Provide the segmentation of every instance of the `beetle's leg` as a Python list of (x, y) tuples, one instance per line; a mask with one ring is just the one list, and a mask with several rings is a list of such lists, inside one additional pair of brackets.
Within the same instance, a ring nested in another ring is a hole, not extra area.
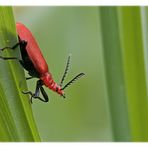
[(17, 43), (13, 46), (11, 47), (7, 46), (3, 48), (0, 49), (0, 50), (4, 50), (10, 48), (8, 49), (13, 49), (17, 48), (20, 44), (20, 42)]
[(44, 102), (48, 102), (49, 100), (48, 96), (43, 87), (41, 85), (40, 89), (43, 96), (45, 100), (44, 101)]
[(23, 94), (29, 94), (31, 96), (30, 101), (32, 103), (33, 103), (32, 100), (33, 98), (38, 99), (44, 102), (45, 102), (44, 99), (40, 98), (39, 96), (40, 90), (39, 89), (35, 91), (38, 91), (37, 93), (39, 94), (36, 94), (36, 92), (34, 93), (33, 93), (30, 91), (25, 91), (27, 92), (22, 91)]
[[(32, 104), (32, 98), (38, 99), (44, 102), (48, 102), (48, 97), (42, 86), (43, 84), (41, 80), (38, 80), (37, 83), (34, 95), (31, 91), (29, 91), (23, 92), (25, 91), (21, 92), (24, 94), (28, 94), (31, 95), (31, 96), (30, 100)], [(44, 98), (43, 100), (40, 96), (39, 98), (40, 91), (40, 89), (42, 94)]]
[[(43, 87), (42, 88), (43, 83), (40, 79), (39, 81), (38, 79), (37, 84), (34, 96), (32, 97), (35, 98), (36, 98), (44, 102), (48, 102), (49, 101), (48, 96), (45, 91)], [(40, 90), (42, 94), (44, 99), (43, 99), (40, 97), (39, 96)]]
[(25, 91), (27, 92), (22, 91), (23, 94), (27, 94), (31, 95), (31, 96), (30, 100), (32, 104), (32, 98), (39, 98), (40, 89), (41, 85), (40, 80), (38, 80), (36, 86), (35, 93), (33, 93), (30, 91)]
[(1, 51), (2, 49), (2, 51), (6, 49), (10, 49), (14, 50), (15, 49), (20, 45), (26, 46), (27, 44), (27, 42), (23, 40), (17, 43), (13, 46), (12, 47), (8, 46), (5, 47), (0, 49)]
[(16, 57), (6, 57), (0, 56), (1, 59), (6, 60), (10, 60), (17, 59), (18, 61), (18, 58)]
[[(13, 46), (11, 47), (7, 46), (3, 48), (0, 49), (1, 50), (3, 51), (4, 50), (9, 48), (10, 49), (14, 50), (15, 49), (20, 45), (26, 47), (27, 46), (27, 42), (24, 40), (22, 40), (20, 41)], [(19, 60), (20, 63), (22, 63), (24, 62), (16, 57), (6, 57), (0, 56), (1, 59), (6, 60), (15, 60), (13, 59), (18, 60)]]
[[(27, 44), (27, 42), (23, 40), (19, 42), (14, 45), (15, 46), (9, 47), (5, 47), (1, 49), (0, 50), (4, 50), (10, 48), (8, 49), (13, 49), (13, 50), (19, 46), (20, 45), (24, 46), (25, 48)], [(6, 60), (15, 60), (13, 59), (18, 60), (19, 60), (20, 63), (22, 63), (24, 62), (16, 57), (6, 57), (0, 56), (1, 59)]]
[(22, 60), (16, 57), (6, 57), (0, 56), (0, 59), (7, 60), (18, 60), (21, 64), (23, 61)]
[(32, 76), (30, 77), (26, 77), (26, 80), (29, 80), (35, 77)]
[(30, 102), (33, 103), (32, 101), (32, 97), (35, 95), (30, 91), (22, 91), (23, 94), (27, 94), (31, 95)]

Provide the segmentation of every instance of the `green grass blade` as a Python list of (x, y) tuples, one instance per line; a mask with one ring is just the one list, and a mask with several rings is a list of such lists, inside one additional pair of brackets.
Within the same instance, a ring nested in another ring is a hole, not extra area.
[[(18, 61), (13, 60), (9, 61), (0, 60), (0, 103), (0, 141), (40, 141), (40, 140), (36, 127), (32, 113), (32, 111), (28, 97), (20, 92), (27, 89), (25, 82), (24, 72)], [(0, 48), (7, 46), (11, 46), (17, 43), (17, 37), (15, 29), (15, 24), (13, 16), (12, 8), (10, 7), (0, 7), (0, 39)], [(11, 52), (9, 48), (7, 51), (0, 51), (0, 55), (7, 56), (15, 57), (19, 57), (19, 50), (12, 51)]]
[(120, 7), (119, 10), (119, 18), (122, 43), (123, 55), (124, 69), (125, 77), (126, 89), (127, 91), (129, 112), (130, 126), (132, 134), (132, 140), (135, 141), (148, 141), (148, 120), (147, 116), (148, 112), (147, 102), (146, 81), (145, 71), (144, 60), (144, 51), (143, 42), (142, 31), (141, 16), (141, 12), (139, 7)]
[[(148, 8), (146, 7), (142, 7), (141, 10), (142, 24), (142, 32), (143, 36), (144, 50), (144, 55), (145, 63), (146, 75), (147, 89), (148, 87), (148, 63), (147, 65), (148, 61), (148, 26), (147, 28), (148, 22)], [(147, 91), (147, 95), (148, 97), (148, 93)]]
[(107, 90), (109, 105), (110, 113), (112, 124), (112, 126), (114, 141), (130, 141), (130, 132), (129, 125), (127, 108), (127, 104), (126, 100), (127, 98), (125, 88), (123, 71), (122, 54), (120, 39), (120, 34), (118, 21), (117, 8), (113, 7), (100, 7), (99, 10), (99, 15), (100, 19), (99, 20), (101, 24), (102, 35), (103, 49), (105, 68), (107, 86)]

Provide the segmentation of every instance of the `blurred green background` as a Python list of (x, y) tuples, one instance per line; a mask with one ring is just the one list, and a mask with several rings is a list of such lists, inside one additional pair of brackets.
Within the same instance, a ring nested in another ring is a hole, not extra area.
[[(67, 82), (77, 74), (83, 72), (87, 75), (65, 90), (66, 96), (65, 100), (58, 95), (47, 89), (46, 90), (50, 99), (50, 103), (45, 103), (35, 100), (32, 106), (35, 118), (42, 140), (47, 141), (70, 141), (105, 140), (112, 140), (110, 126), (109, 115), (107, 107), (107, 102), (104, 85), (104, 74), (102, 70), (103, 66), (100, 42), (101, 40), (99, 35), (100, 31), (98, 19), (98, 11), (96, 7), (14, 7), (15, 21), (24, 23), (33, 33), (46, 59), (54, 79), (57, 83), (61, 80), (69, 53), (73, 54), (72, 55), (70, 67), (65, 83)], [(36, 80), (31, 80), (27, 82), (30, 90), (34, 91), (36, 83)]]
[[(39, 44), (45, 58), (49, 66), (49, 69), (53, 76), (56, 82), (60, 82), (65, 66), (67, 58), (70, 52), (72, 55), (72, 59), (69, 72), (65, 82), (66, 83), (77, 74), (83, 72), (87, 75), (66, 90), (66, 98), (65, 100), (58, 95), (45, 88), (50, 98), (50, 103), (43, 103), (35, 99), (32, 106), (35, 119), (42, 141), (148, 141), (148, 119), (147, 88), (146, 68), (147, 66), (147, 42), (148, 36), (147, 24), (148, 12), (146, 7), (13, 7), (15, 18), (17, 22), (22, 22), (31, 30)], [(30, 80), (28, 83), (29, 90), (35, 90), (36, 80)]]

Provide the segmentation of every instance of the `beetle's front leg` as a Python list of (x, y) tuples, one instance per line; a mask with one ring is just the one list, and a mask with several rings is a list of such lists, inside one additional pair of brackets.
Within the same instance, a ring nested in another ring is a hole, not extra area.
[(30, 91), (25, 91), (27, 92), (22, 91), (23, 94), (27, 94), (31, 95), (30, 102), (33, 103), (32, 100), (32, 98), (38, 99), (37, 98), (41, 100), (39, 96), (40, 92), (40, 89), (41, 85), (40, 80), (38, 80), (36, 86), (35, 93), (33, 93)]
[(43, 96), (45, 100), (41, 100), (41, 101), (46, 102), (50, 101), (49, 100), (48, 96), (43, 87), (41, 85), (40, 89)]
[(34, 95), (31, 91), (22, 91), (23, 94), (27, 94), (31, 95), (30, 102), (33, 103), (32, 100), (32, 99)]
[[(44, 102), (48, 102), (48, 100), (49, 100), (47, 95), (42, 86), (43, 84), (41, 80), (38, 80), (37, 83), (35, 91), (35, 93), (33, 93), (30, 91), (25, 91), (27, 92), (22, 91), (23, 94), (27, 94), (31, 95), (31, 96), (30, 100), (32, 104), (32, 98), (38, 99)], [(42, 94), (44, 98), (43, 100), (40, 96), (39, 98), (40, 91), (41, 89)]]

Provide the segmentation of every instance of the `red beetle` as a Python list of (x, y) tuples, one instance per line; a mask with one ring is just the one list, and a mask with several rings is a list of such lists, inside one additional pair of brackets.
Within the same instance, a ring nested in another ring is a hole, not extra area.
[[(27, 80), (33, 78), (39, 78), (39, 80), (37, 81), (35, 93), (30, 92), (32, 91), (22, 92), (25, 94), (30, 94), (31, 96), (31, 101), (32, 103), (32, 98), (36, 98), (44, 102), (48, 102), (48, 97), (43, 87), (43, 85), (44, 85), (55, 92), (56, 92), (65, 98), (64, 92), (63, 90), (69, 85), (79, 78), (85, 74), (83, 73), (78, 74), (76, 77), (75, 77), (68, 83), (63, 87), (62, 86), (64, 79), (67, 73), (70, 61), (70, 55), (68, 58), (66, 68), (60, 84), (59, 86), (53, 79), (51, 74), (48, 69), (48, 66), (43, 56), (37, 43), (32, 34), (26, 26), (21, 23), (17, 23), (16, 26), (17, 31), (19, 40), (19, 42), (12, 47), (5, 47), (0, 50), (8, 49), (6, 48), (14, 49), (19, 46), (20, 46), (20, 49), (22, 58), (21, 60), (15, 57), (6, 57), (0, 56), (1, 59), (8, 60), (16, 59), (19, 60), (20, 64), (28, 71), (28, 73), (31, 77), (25, 79)], [(40, 96), (39, 98), (39, 94), (40, 90), (42, 94), (44, 99), (43, 100)]]

